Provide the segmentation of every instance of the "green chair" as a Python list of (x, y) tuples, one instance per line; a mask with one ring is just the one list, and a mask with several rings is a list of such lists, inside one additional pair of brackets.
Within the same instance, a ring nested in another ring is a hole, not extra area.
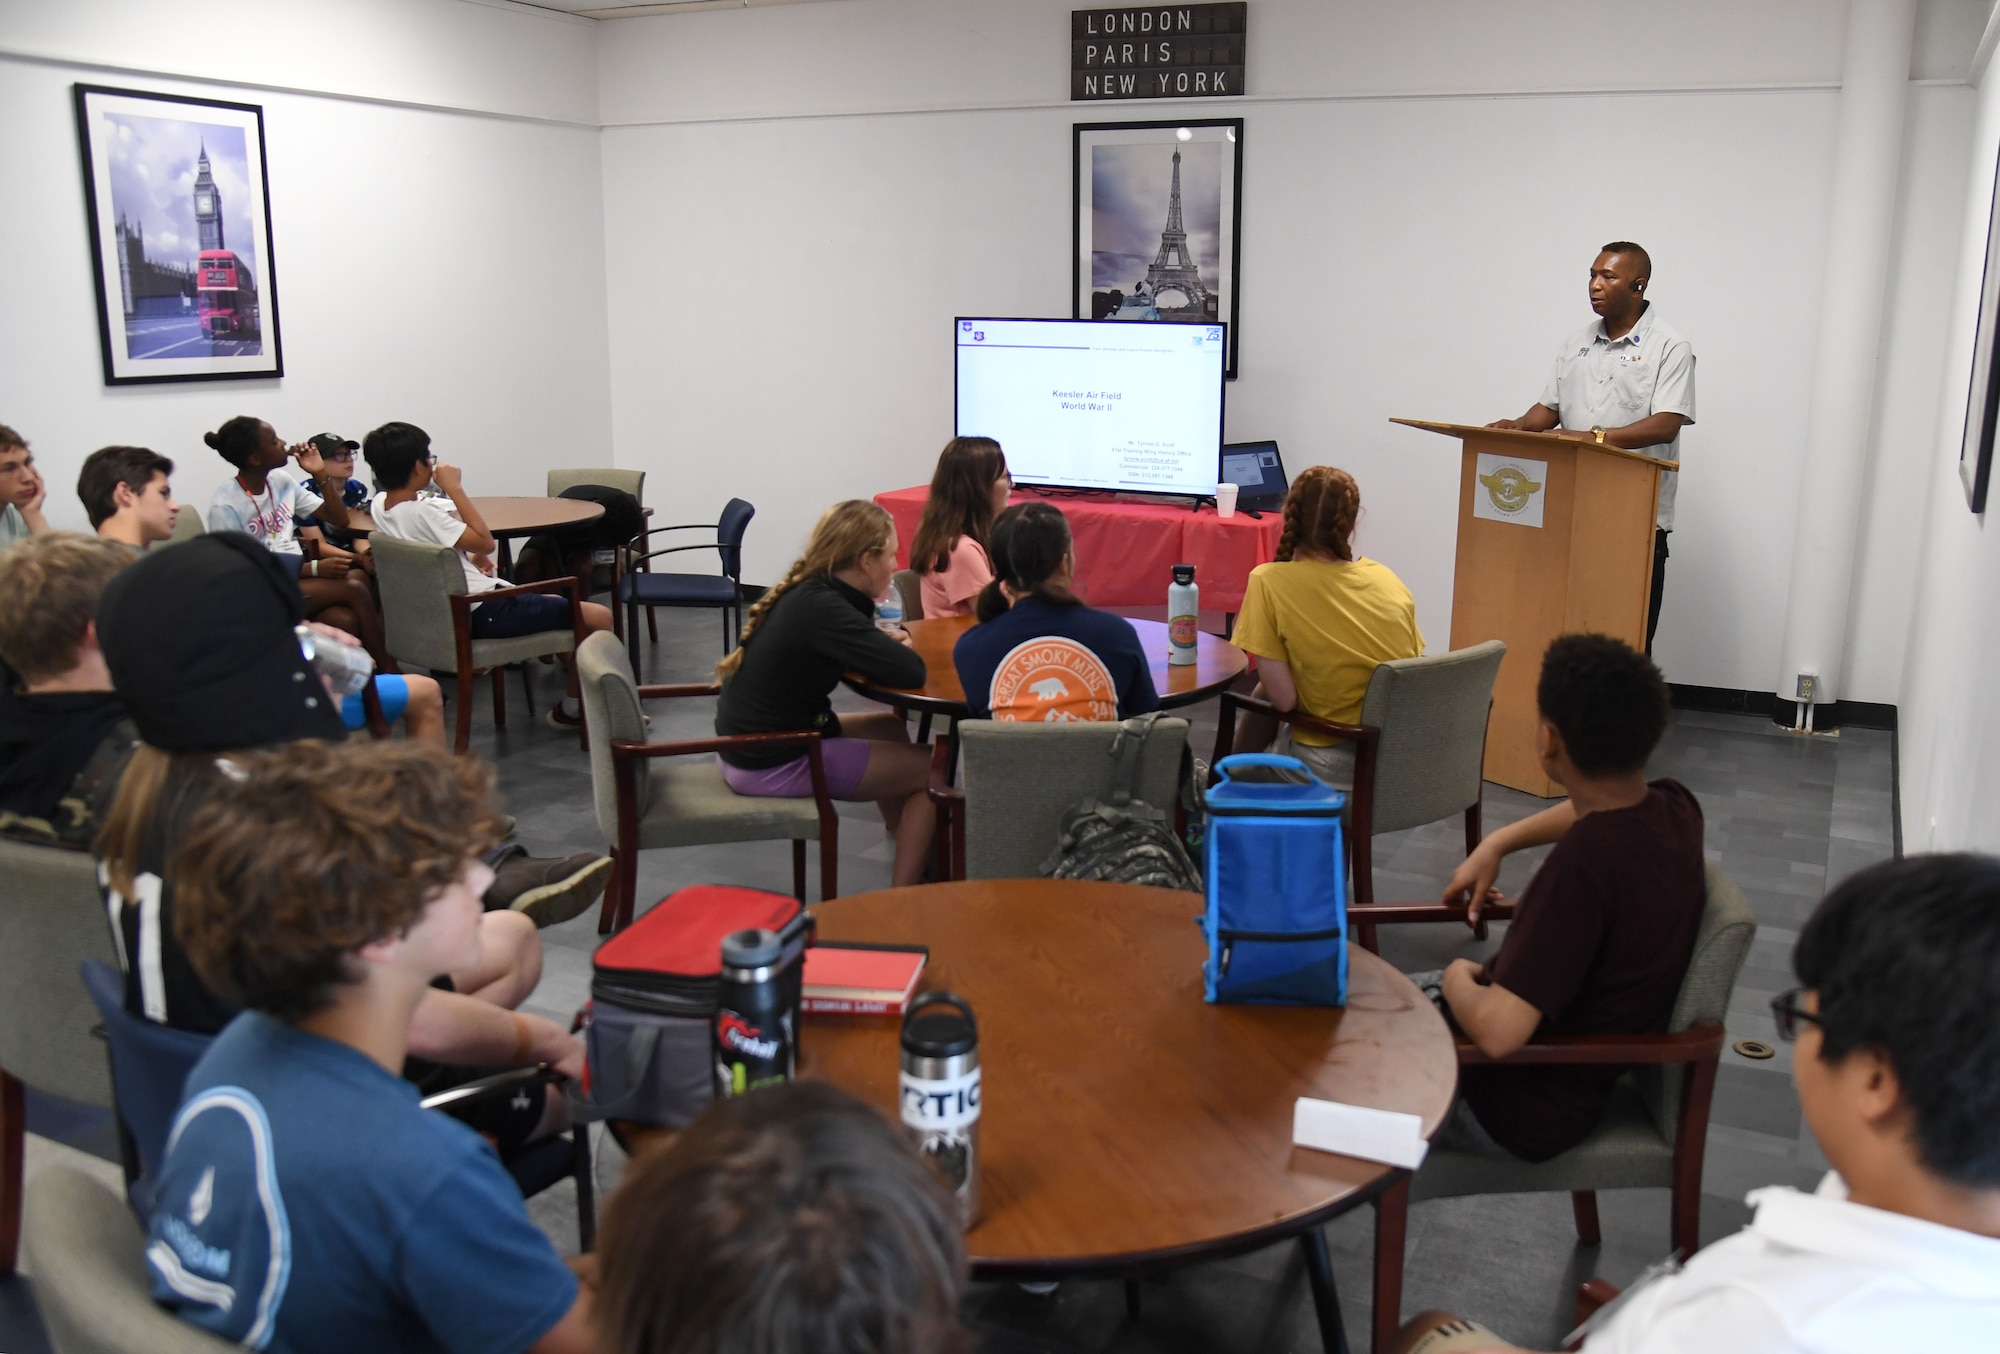
[(1353, 745), (1354, 763), (1347, 834), (1352, 884), (1350, 918), (1358, 943), (1374, 951), (1377, 921), (1438, 920), (1411, 915), (1400, 906), (1381, 913), (1374, 902), (1372, 844), (1374, 834), (1411, 828), (1456, 815), (1463, 816), (1467, 852), (1482, 840), (1483, 756), (1492, 691), (1506, 648), (1500, 641), (1489, 641), (1440, 655), (1396, 660), (1379, 665), (1371, 677), (1357, 725), (1321, 720), (1300, 711), (1280, 712), (1267, 702), (1225, 691), (1222, 696), (1215, 761), (1232, 751), (1236, 709), (1253, 710), (1292, 726), (1323, 732)]
[[(1706, 869), (1706, 901), (1693, 951), (1665, 1033), (1537, 1039), (1505, 1058), (1490, 1059), (1464, 1041), (1458, 1046), (1459, 1066), (1626, 1066), (1600, 1122), (1585, 1141), (1545, 1163), (1501, 1161), (1434, 1147), (1408, 1186), (1385, 1195), (1378, 1213), (1377, 1272), (1391, 1274), (1399, 1296), (1407, 1202), (1477, 1194), (1570, 1192), (1580, 1240), (1595, 1245), (1601, 1238), (1595, 1192), (1607, 1189), (1665, 1188), (1671, 1191), (1670, 1232), (1672, 1249), (1690, 1255), (1698, 1249), (1701, 1188), (1708, 1121), (1729, 1003), (1756, 932), (1755, 917), (1737, 884), (1711, 862)], [(1393, 1331), (1398, 1314), (1385, 1312)]]
[(55, 1354), (223, 1354), (240, 1348), (198, 1328), (154, 1304), (144, 1255), (147, 1238), (124, 1203), (111, 1189), (72, 1166), (52, 1165), (39, 1172), (28, 1190), (26, 1240), (36, 1305)]
[[(819, 841), (822, 901), (836, 896), (838, 819), (819, 760), (819, 735), (815, 732), (740, 735), (681, 741), (649, 742), (642, 701), (717, 695), (719, 685), (637, 685), (625, 648), (607, 631), (585, 639), (577, 657), (597, 819), (614, 856), (613, 876), (605, 891), (599, 925), (600, 934), (629, 925), (635, 910), (637, 853), (643, 849), (789, 839), (793, 849), (794, 892), (805, 899), (805, 842)], [(814, 796), (800, 799), (746, 797), (736, 794), (723, 779), (713, 754), (724, 748), (744, 745), (796, 747), (812, 757)], [(699, 758), (670, 763), (669, 758)]]
[[(376, 564), (387, 650), (400, 662), (415, 663), (431, 671), (456, 673), (455, 752), (464, 753), (469, 745), (473, 680), (477, 672), (491, 672), (496, 726), (505, 727), (504, 668), (536, 657), (573, 653), (585, 637), (575, 579), (566, 577), (468, 595), (464, 572), (455, 549), (390, 539), (378, 533), (370, 543)], [(572, 627), (503, 639), (472, 639), (470, 629), (472, 604), (526, 592), (567, 596)], [(523, 683), (532, 715), (532, 692), (524, 669)]]
[(106, 1110), (114, 1104), (103, 1049), (90, 1035), (98, 1017), (78, 976), (79, 962), (88, 957), (116, 964), (112, 935), (98, 885), (95, 861), (87, 854), (0, 839), (0, 874), (7, 882), (0, 908), (0, 1277), (15, 1268), (20, 1231), (25, 1122), (25, 1087)]
[[(930, 794), (939, 811), (937, 850), (940, 879), (1037, 878), (1042, 864), (1057, 846), (1060, 820), (1066, 810), (1084, 798), (1110, 798), (1118, 769), (1111, 748), (1122, 727), (1118, 722), (1037, 724), (968, 719), (958, 722), (961, 788), (952, 788), (946, 780), (947, 741), (936, 743)], [(1189, 726), (1185, 718), (1158, 717), (1139, 759), (1135, 797), (1173, 817), (1178, 801), (1181, 768)]]

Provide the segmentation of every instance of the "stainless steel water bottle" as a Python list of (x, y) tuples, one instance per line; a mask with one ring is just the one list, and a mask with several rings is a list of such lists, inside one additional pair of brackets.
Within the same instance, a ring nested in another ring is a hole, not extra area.
[(964, 998), (946, 991), (932, 991), (915, 998), (906, 1010), (901, 1037), (900, 1105), (902, 1121), (915, 1140), (920, 1154), (936, 1169), (958, 1199), (964, 1224), (969, 1228), (979, 1215), (981, 1080), (976, 1019)]
[(1172, 580), (1168, 592), (1168, 625), (1170, 642), (1169, 665), (1191, 665), (1197, 661), (1197, 639), (1199, 616), (1199, 591), (1195, 581), (1195, 566), (1191, 564), (1177, 564), (1172, 567)]
[(797, 984), (787, 982), (787, 945), (778, 933), (760, 928), (732, 932), (722, 939), (720, 983), (713, 1041), (718, 1098), (737, 1096), (766, 1085), (782, 1084), (796, 1076)]

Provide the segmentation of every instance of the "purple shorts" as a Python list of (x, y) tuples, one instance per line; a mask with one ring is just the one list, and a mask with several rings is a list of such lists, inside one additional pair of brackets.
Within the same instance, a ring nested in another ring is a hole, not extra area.
[[(738, 768), (718, 759), (723, 779), (738, 794), (751, 797), (808, 798), (813, 794), (809, 756), (802, 755), (774, 767), (752, 770)], [(822, 761), (831, 798), (853, 801), (868, 765), (870, 740), (847, 737), (835, 737), (821, 742)]]

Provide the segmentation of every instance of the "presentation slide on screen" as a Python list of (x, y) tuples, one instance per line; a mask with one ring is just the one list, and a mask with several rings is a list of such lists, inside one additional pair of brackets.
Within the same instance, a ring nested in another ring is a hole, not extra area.
[(1098, 321), (959, 320), (957, 324), (957, 433), (992, 437), (1000, 442), (1016, 482), (1131, 491), (1210, 495), (1215, 489), (1221, 441), (1224, 328), (1219, 325)]

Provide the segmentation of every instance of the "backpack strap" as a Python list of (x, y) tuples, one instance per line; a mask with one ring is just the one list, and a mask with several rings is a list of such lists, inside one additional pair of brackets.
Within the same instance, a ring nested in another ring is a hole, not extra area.
[(1136, 790), (1139, 758), (1158, 716), (1157, 711), (1122, 721), (1107, 754), (1118, 759), (1119, 765), (1110, 802), (1114, 806), (1122, 807), (1132, 802)]

